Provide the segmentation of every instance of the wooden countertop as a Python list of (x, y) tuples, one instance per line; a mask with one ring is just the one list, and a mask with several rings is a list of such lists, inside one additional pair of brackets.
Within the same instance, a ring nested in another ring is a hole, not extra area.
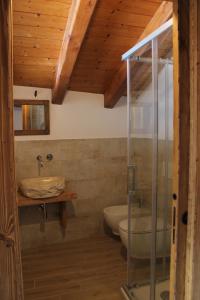
[(17, 194), (17, 203), (19, 207), (32, 206), (45, 204), (52, 203), (57, 203), (70, 201), (74, 199), (76, 199), (77, 196), (76, 193), (65, 191), (63, 193), (58, 196), (54, 197), (41, 199), (36, 199), (30, 198), (23, 196), (19, 191)]

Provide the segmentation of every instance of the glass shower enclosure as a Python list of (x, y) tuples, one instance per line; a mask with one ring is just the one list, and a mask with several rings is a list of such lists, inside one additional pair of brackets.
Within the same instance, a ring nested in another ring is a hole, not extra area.
[[(171, 232), (170, 228), (172, 203), (171, 199), (172, 189), (172, 158), (173, 136), (173, 95), (172, 20), (170, 20), (123, 55), (123, 60), (127, 61), (127, 88), (128, 110), (128, 201), (129, 207), (128, 230), (128, 278), (127, 283), (123, 288), (123, 292), (127, 299), (150, 300), (165, 300), (169, 299), (169, 278), (171, 239)], [(136, 213), (138, 205), (140, 208), (140, 214)]]

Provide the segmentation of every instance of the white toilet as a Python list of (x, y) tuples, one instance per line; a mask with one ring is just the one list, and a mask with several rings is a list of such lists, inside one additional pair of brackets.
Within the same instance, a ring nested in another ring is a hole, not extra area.
[(104, 218), (109, 227), (112, 229), (113, 234), (118, 235), (119, 235), (119, 222), (123, 220), (128, 218), (128, 205), (121, 205), (117, 206), (114, 206), (108, 207), (104, 209)]
[[(143, 216), (141, 217), (136, 217), (131, 219), (130, 226), (130, 232), (131, 236), (130, 241), (130, 253), (133, 258), (150, 258), (151, 254), (151, 228), (152, 216)], [(170, 255), (170, 245), (171, 237), (170, 226), (168, 225), (166, 230), (163, 230), (163, 220), (158, 218), (157, 223), (157, 257), (162, 257)], [(128, 219), (119, 222), (119, 231), (122, 242), (127, 249), (128, 247)]]
[[(113, 234), (118, 235), (119, 235), (119, 223), (123, 220), (127, 219), (128, 217), (128, 205), (117, 205), (119, 206), (114, 206), (108, 207), (104, 209), (104, 218), (109, 227), (112, 229)], [(143, 208), (138, 207), (138, 204), (134, 204), (136, 205), (132, 206), (132, 210), (131, 212), (133, 217), (143, 216), (145, 215), (149, 215), (149, 210), (145, 208), (141, 207)]]

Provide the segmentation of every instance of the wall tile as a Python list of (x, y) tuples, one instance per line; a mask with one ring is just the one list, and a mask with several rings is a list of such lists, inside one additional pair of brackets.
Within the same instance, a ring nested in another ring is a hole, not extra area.
[[(102, 232), (103, 225), (103, 209), (108, 206), (126, 203), (127, 181), (126, 139), (122, 138), (120, 139), (60, 140), (50, 141), (19, 141), (15, 143), (16, 166), (16, 175), (18, 182), (23, 178), (34, 177), (38, 176), (38, 164), (36, 158), (39, 153), (45, 160), (47, 153), (52, 153), (54, 158), (51, 162), (44, 161), (44, 168), (41, 168), (40, 176), (65, 176), (68, 189), (77, 193), (77, 199), (72, 202), (75, 218), (70, 218), (68, 226), (66, 239), (78, 239), (98, 232)], [(41, 233), (39, 229), (38, 216), (31, 216), (31, 209), (26, 207), (21, 215), (21, 220), (22, 244), (24, 248), (45, 244), (58, 242), (62, 242), (61, 233), (59, 226), (59, 222), (49, 220), (46, 225), (46, 229), (45, 233)], [(27, 224), (27, 219), (34, 220), (34, 224)], [(36, 214), (33, 209), (32, 214)], [(28, 218), (25, 214), (29, 214)]]
[[(66, 238), (63, 241), (58, 220), (54, 222), (56, 215), (56, 211), (51, 213), (54, 218), (49, 220), (46, 225), (46, 230), (44, 234), (39, 231), (39, 223), (31, 224), (27, 225), (27, 218), (26, 214), (29, 214), (31, 220), (37, 220), (36, 216), (31, 216), (30, 208), (24, 210), (21, 216), (21, 221), (22, 243), (24, 248), (45, 244), (60, 242), (72, 239), (77, 239), (94, 234), (97, 232), (102, 233), (103, 225), (103, 209), (108, 206), (126, 204), (127, 202), (127, 142), (125, 138), (118, 138), (114, 139), (88, 139), (72, 140), (38, 141), (19, 141), (15, 143), (16, 165), (16, 174), (18, 182), (23, 178), (38, 176), (38, 166), (36, 158), (38, 154), (42, 155), (45, 160), (47, 153), (53, 153), (54, 159), (49, 162), (45, 161), (44, 168), (41, 169), (41, 176), (65, 176), (68, 190), (73, 191), (77, 193), (77, 199), (72, 202), (71, 207), (75, 217), (69, 219)], [(135, 197), (142, 200), (144, 206), (151, 208), (152, 196), (151, 188), (152, 182), (152, 141), (148, 139), (134, 139), (134, 143), (132, 159), (132, 163), (137, 165), (136, 174), (136, 187), (137, 191)], [(159, 154), (158, 158), (159, 166), (159, 197), (158, 210), (162, 216), (165, 197), (165, 189), (163, 160), (165, 151), (165, 145), (161, 140), (159, 143)], [(172, 150), (172, 144), (170, 144), (168, 149)], [(169, 177), (169, 188), (171, 185), (171, 180)]]

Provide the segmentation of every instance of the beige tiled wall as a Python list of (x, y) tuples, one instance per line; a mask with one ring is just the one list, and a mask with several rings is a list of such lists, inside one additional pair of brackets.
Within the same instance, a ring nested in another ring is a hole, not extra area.
[[(38, 176), (38, 169), (36, 157), (40, 154), (45, 160), (47, 153), (52, 153), (54, 158), (49, 162), (45, 161), (44, 167), (41, 171), (41, 176), (52, 176), (56, 175), (65, 176), (68, 190), (72, 191), (77, 193), (77, 198), (69, 209), (69, 213), (70, 217), (68, 221), (67, 232), (65, 239), (63, 239), (59, 226), (58, 217), (56, 207), (48, 207), (48, 220), (46, 226), (45, 232), (40, 232), (40, 226), (39, 221), (41, 217), (36, 209), (30, 208), (20, 209), (21, 222), (22, 244), (23, 248), (42, 245), (48, 243), (62, 242), (68, 240), (79, 239), (103, 232), (103, 216), (102, 212), (105, 207), (112, 205), (123, 204), (127, 202), (127, 140), (123, 138), (105, 139), (71, 140), (37, 141), (16, 142), (16, 175), (18, 183), (23, 178)], [(152, 140), (148, 139), (134, 139), (133, 156), (133, 164), (137, 165), (136, 174), (136, 186), (137, 192), (135, 196), (135, 200), (141, 199), (144, 206), (151, 207), (152, 191), (151, 193), (152, 179)], [(158, 169), (159, 173), (158, 180), (158, 208), (161, 213), (165, 210), (166, 201), (165, 198), (165, 189), (164, 166), (163, 162), (165, 153), (165, 144), (161, 141), (159, 144)], [(171, 185), (171, 174), (169, 174), (169, 192)], [(172, 142), (169, 146), (172, 153)]]
[[(16, 161), (16, 172), (17, 182), (24, 178), (38, 176), (38, 167), (36, 157), (40, 154), (45, 159), (47, 154), (52, 153), (54, 158), (51, 162), (45, 161), (44, 168), (41, 169), (41, 176), (52, 176), (56, 175), (65, 176), (67, 184), (69, 190), (77, 193), (77, 198), (73, 203), (74, 217), (70, 217), (68, 223), (67, 232), (65, 240), (81, 238), (92, 235), (97, 232), (102, 232), (102, 212), (103, 208), (108, 206), (126, 203), (127, 181), (126, 139), (99, 139), (77, 140), (32, 141), (17, 141), (15, 145)], [(23, 248), (41, 245), (47, 243), (62, 242), (63, 240), (60, 230), (57, 218), (51, 218), (47, 223), (45, 232), (40, 232), (40, 225), (34, 216), (37, 212), (30, 209), (25, 209), (20, 213), (21, 217), (21, 224), (22, 244)], [(29, 220), (24, 223), (24, 219)]]

